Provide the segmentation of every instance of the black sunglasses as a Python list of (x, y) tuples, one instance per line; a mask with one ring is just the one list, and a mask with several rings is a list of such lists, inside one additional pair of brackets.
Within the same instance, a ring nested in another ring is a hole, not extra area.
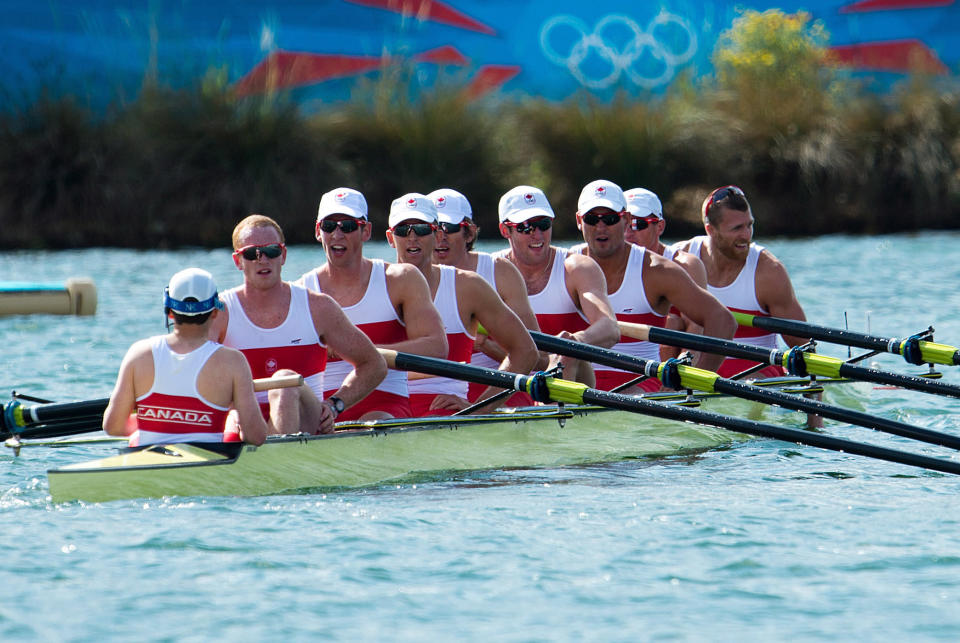
[(261, 245), (249, 245), (241, 248), (235, 251), (234, 255), (241, 255), (245, 260), (252, 261), (257, 260), (262, 255), (269, 259), (273, 259), (279, 257), (286, 246), (281, 243)]
[(641, 231), (657, 222), (660, 219), (654, 215), (643, 218), (635, 217), (632, 219), (631, 226), (632, 230), (637, 231)]
[(318, 229), (329, 234), (339, 227), (344, 234), (350, 234), (366, 224), (366, 221), (360, 221), (353, 218), (340, 220), (324, 219), (317, 224)]
[(746, 198), (743, 190), (738, 187), (733, 185), (729, 185), (715, 190), (708, 201), (704, 212), (709, 212), (711, 206), (733, 195), (737, 195)]
[(514, 227), (518, 233), (525, 234), (531, 234), (535, 228), (544, 231), (549, 230), (552, 226), (552, 219), (546, 217), (517, 223), (506, 222), (505, 224), (509, 227)]
[(398, 224), (391, 229), (395, 237), (407, 237), (412, 229), (416, 236), (421, 237), (427, 236), (436, 230), (436, 225), (429, 223), (417, 223), (413, 224)]
[(582, 220), (585, 224), (593, 226), (597, 225), (601, 221), (608, 226), (613, 226), (620, 222), (622, 218), (622, 213), (606, 213), (602, 215), (598, 215), (594, 213), (588, 213), (582, 216)]
[(464, 222), (459, 223), (439, 222), (439, 229), (448, 234), (455, 234), (468, 225)]

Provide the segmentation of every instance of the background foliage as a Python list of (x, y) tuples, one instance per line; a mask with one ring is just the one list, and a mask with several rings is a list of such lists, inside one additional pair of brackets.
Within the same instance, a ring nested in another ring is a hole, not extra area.
[(573, 238), (577, 194), (584, 183), (605, 177), (627, 188), (642, 186), (656, 191), (664, 202), (671, 239), (698, 233), (700, 200), (713, 187), (734, 182), (745, 189), (753, 204), (760, 235), (890, 231), (956, 227), (960, 210), (960, 96), (955, 85), (914, 74), (885, 96), (868, 92), (830, 66), (826, 48), (830, 36), (805, 14), (745, 12), (721, 38), (714, 54), (715, 77), (700, 79), (678, 78), (665, 96), (633, 98), (622, 95), (606, 104), (581, 94), (561, 103), (499, 95), (468, 101), (458, 76), (442, 79), (430, 93), (420, 90), (411, 69), (387, 72), (357, 87), (351, 102), (303, 108), (278, 95), (238, 100), (217, 68), (190, 90), (172, 90), (151, 79), (133, 101), (119, 101), (104, 115), (52, 90), (26, 101), (8, 100), (0, 116), (0, 244), (4, 248), (103, 246), (158, 247), (226, 245), (235, 222), (253, 211), (278, 219), (291, 242), (310, 242), (317, 203), (323, 192), (342, 185), (356, 187), (367, 195), (373, 221), (382, 230), (390, 200), (404, 193), (452, 186), (469, 196), (483, 235), (495, 235), (498, 196), (519, 183), (543, 187), (558, 214), (558, 237)]

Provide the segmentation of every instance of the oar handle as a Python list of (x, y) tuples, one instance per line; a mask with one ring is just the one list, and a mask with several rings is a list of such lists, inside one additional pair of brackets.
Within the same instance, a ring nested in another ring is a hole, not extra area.
[[(67, 420), (74, 420), (85, 417), (102, 415), (109, 401), (108, 397), (102, 399), (74, 402), (43, 404), (32, 406), (24, 406), (17, 401), (9, 403), (3, 408), (3, 421), (8, 430), (38, 424), (42, 424)], [(253, 380), (255, 391), (264, 391), (279, 388), (297, 387), (303, 383), (303, 379), (300, 374), (268, 378), (262, 378)]]
[(650, 341), (650, 326), (648, 325), (629, 322), (619, 321), (618, 326), (621, 334), (631, 338), (643, 341)]

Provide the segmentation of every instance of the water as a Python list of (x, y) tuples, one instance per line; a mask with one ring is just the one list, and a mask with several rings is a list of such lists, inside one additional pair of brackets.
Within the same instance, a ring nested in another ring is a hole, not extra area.
[[(753, 440), (698, 455), (557, 469), (479, 472), (429, 482), (334, 493), (250, 498), (197, 498), (52, 505), (47, 494), (45, 469), (110, 452), (106, 447), (25, 450), (19, 457), (0, 451), (0, 523), (6, 546), (0, 569), (0, 637), (6, 640), (202, 640), (353, 639), (423, 640), (427, 637), (506, 641), (587, 640), (955, 640), (960, 633), (959, 479), (863, 458), (765, 440)], [(161, 292), (170, 274), (191, 264), (209, 269), (224, 289), (240, 281), (226, 250), (149, 251), (93, 250), (53, 253), (17, 252), (0, 255), (1, 278), (60, 281), (75, 274), (95, 277), (101, 299), (97, 318), (24, 317), (0, 319), (0, 392), (15, 390), (57, 400), (104, 398), (111, 388), (120, 358), (133, 340), (162, 331)], [(851, 328), (899, 336), (934, 325), (941, 341), (960, 344), (959, 268), (951, 259), (958, 234), (926, 233), (908, 236), (768, 241), (768, 247), (786, 263), (809, 319), (840, 326), (846, 310)], [(937, 430), (959, 433), (958, 401), (864, 385), (839, 401)], [(942, 450), (881, 434), (833, 424), (831, 433), (873, 443), (943, 456)], [(284, 274), (292, 279), (321, 260), (318, 246), (293, 247)], [(897, 358), (883, 355), (877, 365), (902, 372), (917, 372)], [(845, 349), (822, 345), (821, 352), (844, 357)], [(945, 371), (945, 381), (960, 383), (956, 369)], [(390, 249), (380, 245), (371, 252), (389, 259)]]

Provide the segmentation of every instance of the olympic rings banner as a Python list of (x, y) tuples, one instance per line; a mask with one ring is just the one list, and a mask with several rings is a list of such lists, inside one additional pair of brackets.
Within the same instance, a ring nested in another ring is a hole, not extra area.
[[(793, 2), (744, 4), (724, 1), (631, 2), (623, 0), (527, 2), (520, 0), (264, 0), (258, 3), (188, 0), (131, 3), (118, 0), (52, 0), (32, 3), (0, 0), (4, 18), (0, 27), (0, 53), (5, 65), (0, 87), (8, 96), (28, 95), (39, 87), (77, 93), (105, 104), (117, 96), (133, 96), (146, 76), (168, 85), (186, 85), (218, 69), (241, 95), (288, 90), (297, 101), (348, 99), (358, 77), (373, 77), (390, 65), (413, 64), (422, 87), (431, 87), (442, 67), (464, 76), (473, 97), (495, 90), (561, 99), (583, 90), (604, 98), (619, 90), (637, 94), (662, 91), (683, 71), (698, 75), (711, 72), (710, 57), (719, 34), (730, 27), (739, 9), (798, 11), (802, 5)], [(912, 68), (937, 74), (956, 74), (960, 65), (960, 6), (956, 0), (811, 0), (801, 7), (828, 28), (835, 57), (847, 66), (887, 83)]]

